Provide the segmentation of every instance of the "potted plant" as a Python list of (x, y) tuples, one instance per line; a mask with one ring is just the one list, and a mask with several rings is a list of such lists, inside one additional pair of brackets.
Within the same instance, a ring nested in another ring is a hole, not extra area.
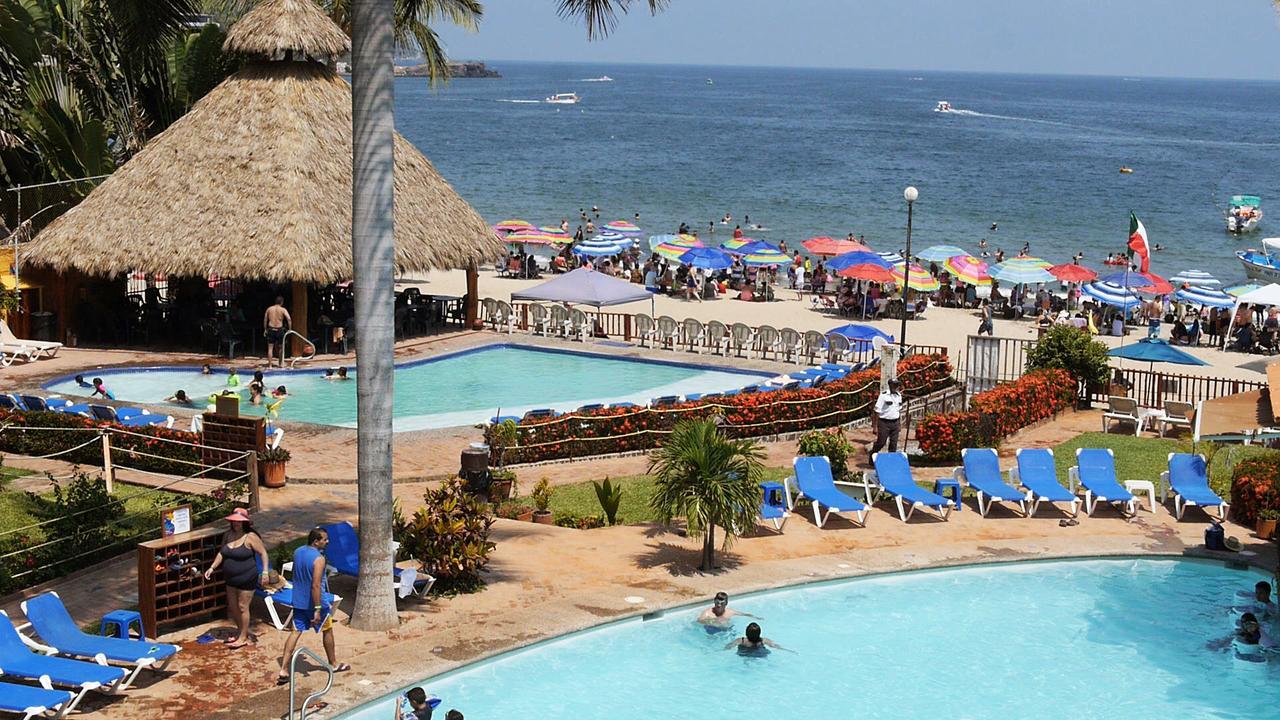
[(260, 469), (262, 485), (271, 488), (280, 488), (286, 486), (286, 465), (291, 457), (289, 451), (283, 448), (274, 448), (258, 452), (257, 457)]
[(493, 503), (501, 503), (511, 498), (514, 494), (516, 479), (516, 475), (514, 471), (508, 470), (496, 470), (491, 473), (491, 482), (489, 492), (489, 500)]
[(542, 477), (534, 487), (531, 495), (534, 502), (535, 510), (532, 518), (535, 523), (544, 524), (553, 524), (554, 520), (553, 516), (549, 508), (551, 496), (551, 491), (548, 478)]
[(499, 504), (495, 514), (500, 518), (527, 522), (532, 520), (534, 512), (534, 508), (524, 501), (517, 499), (510, 499)]
[(1277, 521), (1280, 521), (1280, 509), (1268, 507), (1259, 511), (1255, 526), (1255, 530), (1258, 537), (1263, 540), (1268, 540), (1274, 537), (1276, 532)]

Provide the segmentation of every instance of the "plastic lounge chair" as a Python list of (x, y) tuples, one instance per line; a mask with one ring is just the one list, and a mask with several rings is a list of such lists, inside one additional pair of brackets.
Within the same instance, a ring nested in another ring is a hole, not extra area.
[(74, 698), (63, 712), (71, 712), (89, 691), (96, 690), (105, 694), (115, 694), (128, 673), (124, 668), (38, 654), (31, 651), (23, 641), (22, 637), (4, 612), (0, 611), (0, 647), (0, 671), (7, 676), (40, 683), (46, 690), (56, 686), (75, 688)]
[(847, 360), (853, 357), (855, 352), (848, 340), (845, 336), (838, 334), (831, 334), (826, 337), (828, 364), (834, 364), (842, 360)]
[(62, 348), (63, 344), (59, 342), (24, 339), (17, 338), (4, 320), (0, 320), (0, 345), (7, 347), (17, 347), (26, 348), (28, 359), (34, 359), (42, 355), (51, 358), (55, 356), (58, 350)]
[(678, 341), (679, 325), (675, 319), (669, 316), (664, 315), (657, 318), (655, 322), (656, 326), (656, 336), (657, 347), (664, 349), (669, 345), (674, 352)]
[[(271, 593), (260, 588), (255, 591), (255, 595), (264, 599), (271, 620), (276, 629), (282, 631), (287, 630), (294, 610), (292, 604), (293, 587), (291, 583), (287, 583), (284, 587)], [(332, 608), (336, 608), (342, 603), (342, 596), (330, 593), (322, 598), (323, 602)], [(280, 608), (283, 608), (285, 612), (281, 615)]]
[(58, 407), (64, 407), (72, 404), (69, 400), (63, 399), (47, 399), (39, 396), (29, 395), (21, 395), (20, 399), (23, 405), (29, 411), (52, 411)]
[(731, 340), (728, 329), (721, 321), (713, 320), (706, 323), (706, 343), (711, 352), (720, 355), (728, 355)]
[(1229, 504), (1209, 488), (1206, 461), (1204, 455), (1183, 453), (1169, 453), (1168, 458), (1169, 469), (1161, 474), (1161, 478), (1163, 490), (1161, 502), (1165, 503), (1171, 490), (1174, 495), (1175, 518), (1180, 520), (1188, 506), (1214, 507), (1218, 509), (1218, 519), (1224, 521), (1229, 511)]
[(1160, 437), (1164, 437), (1169, 426), (1180, 427), (1190, 429), (1192, 425), (1191, 413), (1194, 407), (1189, 403), (1173, 401), (1166, 401), (1164, 415), (1157, 419)]
[(0, 409), (9, 410), (20, 410), (24, 409), (22, 402), (15, 396), (7, 394), (0, 394)]
[(779, 330), (779, 342), (781, 357), (780, 359), (788, 361), (799, 361), (803, 348), (803, 340), (801, 336), (795, 329), (788, 327), (784, 327)]
[(633, 316), (633, 329), (642, 347), (648, 347), (651, 343), (655, 342), (656, 332), (656, 327), (653, 318), (646, 314), (638, 313)]
[(569, 312), (563, 305), (551, 305), (548, 310), (550, 318), (548, 328), (553, 329), (556, 336), (563, 336), (568, 337), (570, 324), (569, 316)]
[(559, 413), (549, 408), (539, 408), (535, 409), (531, 409), (525, 413), (521, 420), (552, 418), (556, 417)]
[(1042, 448), (1021, 448), (1016, 451), (1016, 467), (1010, 470), (1010, 483), (1026, 489), (1030, 495), (1030, 505), (1028, 509), (1027, 517), (1034, 516), (1041, 502), (1065, 502), (1071, 504), (1071, 513), (1074, 518), (1078, 514), (1080, 498), (1062, 486), (1057, 480), (1055, 460), (1052, 449)]
[(749, 326), (743, 323), (733, 323), (730, 327), (731, 341), (733, 350), (738, 357), (744, 357), (743, 353), (750, 353), (754, 345), (756, 338), (755, 331)]
[(1111, 422), (1133, 422), (1136, 437), (1140, 434), (1141, 426), (1141, 421), (1138, 415), (1138, 404), (1135, 399), (1116, 396), (1110, 396), (1108, 400), (1109, 410), (1103, 414), (1102, 421), (1103, 432), (1106, 433)]
[(688, 348), (690, 352), (696, 352), (700, 355), (706, 338), (706, 332), (702, 323), (694, 318), (687, 318), (681, 323), (681, 327), (684, 343)]
[(1134, 495), (1118, 482), (1114, 464), (1114, 455), (1110, 449), (1078, 448), (1076, 452), (1077, 464), (1070, 469), (1069, 474), (1073, 488), (1078, 481), (1085, 488), (1085, 506), (1086, 514), (1091, 516), (1098, 502), (1111, 503), (1123, 508), (1131, 517), (1136, 511)]
[(569, 311), (568, 318), (567, 337), (577, 337), (577, 339), (584, 342), (589, 338), (594, 336), (594, 322), (581, 310), (576, 308)]
[(809, 363), (815, 362), (818, 357), (822, 356), (825, 352), (826, 338), (821, 332), (815, 331), (807, 331), (802, 338), (802, 349), (797, 355), (797, 362), (803, 360)]
[[(824, 456), (806, 456), (793, 458), (794, 475), (787, 480), (789, 486), (794, 482), (798, 498), (806, 498), (812, 501), (815, 525), (821, 528), (833, 513), (850, 512), (854, 514), (858, 525), (864, 527), (868, 510), (867, 505), (851, 497), (837, 488), (832, 473), (829, 459)], [(794, 504), (788, 492), (788, 503), (794, 509)], [(824, 506), (827, 512), (821, 511)]]
[(26, 720), (37, 718), (63, 718), (70, 710), (69, 701), (73, 699), (73, 694), (67, 691), (33, 687), (0, 682), (0, 711), (21, 715)]
[(1022, 516), (1027, 517), (1027, 506), (1028, 492), (1021, 492), (1004, 482), (995, 450), (990, 448), (964, 448), (962, 452), (962, 467), (956, 468), (953, 474), (957, 480), (967, 484), (975, 490), (978, 508), (981, 516), (986, 517), (994, 502), (1004, 501), (1018, 503)]
[(756, 332), (759, 346), (759, 355), (760, 359), (767, 359), (768, 353), (773, 353), (776, 359), (780, 359), (783, 349), (780, 333), (774, 327), (767, 325), (762, 325), (758, 327)]
[(91, 404), (88, 407), (90, 416), (97, 420), (105, 422), (112, 422), (131, 427), (150, 426), (160, 426), (171, 427), (174, 421), (172, 416), (153, 415), (147, 411), (134, 408), (123, 408), (119, 410), (111, 406)]
[[(359, 577), (359, 538), (352, 525), (346, 521), (321, 527), (328, 532), (329, 543), (324, 552), (328, 568), (337, 574)], [(437, 579), (427, 573), (420, 574), (415, 570), (395, 567), (393, 562), (393, 576), (394, 586), (399, 596), (403, 598), (409, 595), (426, 596)], [(393, 556), (399, 544), (393, 542)]]
[(92, 659), (101, 666), (112, 662), (132, 666), (132, 671), (118, 687), (122, 690), (129, 687), (142, 669), (147, 668), (157, 672), (163, 670), (182, 648), (175, 645), (144, 639), (140, 640), (93, 636), (82, 632), (70, 616), (57, 593), (51, 591), (23, 601), (20, 607), (29, 622), (19, 627), (19, 632), (28, 626), (40, 637), (38, 641), (21, 634), (23, 642), (35, 649), (45, 653)]
[(548, 337), (551, 333), (550, 314), (545, 306), (538, 304), (531, 304), (529, 307), (531, 332), (534, 334), (541, 334)]
[(789, 500), (784, 487), (780, 489), (775, 483), (770, 483), (762, 487), (762, 499), (758, 515), (760, 521), (772, 524), (780, 533), (790, 515)]
[(917, 508), (926, 507), (933, 508), (942, 520), (947, 520), (952, 508), (952, 501), (918, 486), (914, 481), (906, 454), (902, 452), (878, 452), (873, 455), (874, 474), (879, 487), (894, 498), (900, 518), (906, 523)]
[(650, 403), (650, 407), (666, 407), (678, 404), (681, 400), (681, 396), (677, 395), (670, 395), (666, 396), (662, 396), (652, 399)]

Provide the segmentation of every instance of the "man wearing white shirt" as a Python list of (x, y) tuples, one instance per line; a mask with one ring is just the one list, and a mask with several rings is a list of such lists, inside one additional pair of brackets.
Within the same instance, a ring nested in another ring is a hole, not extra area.
[(870, 451), (871, 455), (881, 450), (887, 443), (889, 452), (897, 452), (902, 400), (900, 389), (900, 381), (895, 378), (889, 380), (887, 390), (881, 393), (877, 400), (874, 408), (873, 421), (876, 433), (876, 440)]

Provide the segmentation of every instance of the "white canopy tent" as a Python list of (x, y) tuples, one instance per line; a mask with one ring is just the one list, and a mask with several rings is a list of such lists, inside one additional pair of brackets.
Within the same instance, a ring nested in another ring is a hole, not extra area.
[(1256, 304), (1272, 306), (1280, 306), (1280, 284), (1272, 283), (1242, 295), (1238, 297), (1231, 316), (1233, 324), (1239, 312), (1241, 306), (1247, 304)]

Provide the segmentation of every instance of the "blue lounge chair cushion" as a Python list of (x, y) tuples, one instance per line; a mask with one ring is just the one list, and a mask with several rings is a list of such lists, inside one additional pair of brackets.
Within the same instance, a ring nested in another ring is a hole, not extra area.
[(34, 653), (24, 644), (17, 631), (8, 619), (0, 619), (0, 666), (4, 675), (36, 681), (45, 676), (55, 685), (80, 687), (97, 685), (109, 686), (125, 677), (127, 673), (124, 668), (107, 666), (65, 658), (47, 656)]
[(1206, 463), (1199, 454), (1176, 453), (1169, 459), (1169, 480), (1172, 490), (1183, 498), (1199, 506), (1221, 506), (1223, 502), (1222, 498), (1212, 491), (1208, 484)]
[(874, 462), (877, 477), (884, 490), (892, 495), (898, 496), (912, 503), (919, 503), (925, 506), (939, 508), (950, 505), (951, 501), (937, 494), (926, 490), (915, 484), (906, 455), (902, 452), (890, 453), (882, 452), (876, 454)]
[(861, 502), (840, 491), (835, 487), (829, 460), (826, 456), (809, 456), (794, 459), (794, 468), (797, 485), (801, 495), (833, 510), (859, 512), (865, 510), (866, 506)]
[(88, 635), (82, 632), (71, 617), (60, 599), (52, 593), (46, 593), (24, 601), (24, 612), (42, 643), (56, 649), (59, 653), (81, 657), (93, 657), (100, 654), (110, 661), (135, 664), (148, 659), (160, 662), (178, 652), (179, 648), (174, 645), (146, 640), (136, 640)]
[(57, 411), (69, 414), (74, 414), (92, 417), (93, 415), (87, 403), (79, 403), (77, 404), (68, 405), (58, 409)]
[(1053, 454), (1046, 448), (1020, 449), (1017, 459), (1020, 482), (1037, 497), (1052, 502), (1069, 502), (1077, 498), (1058, 482)]
[(774, 520), (784, 518), (786, 512), (785, 508), (765, 503), (761, 503), (759, 513), (761, 518), (765, 520)]
[(1097, 496), (1103, 497), (1110, 501), (1132, 501), (1135, 496), (1118, 483), (1112, 454), (1105, 449), (1083, 448), (1077, 451), (1078, 477), (1083, 486)]
[(691, 402), (700, 400), (704, 397), (704, 393), (694, 393), (686, 395), (686, 400)]
[(74, 697), (72, 693), (60, 690), (51, 690), (7, 683), (0, 683), (0, 710), (18, 714), (27, 717), (33, 717), (37, 715), (27, 715), (31, 711), (49, 711), (60, 707)]
[[(354, 527), (348, 522), (344, 521), (339, 523), (321, 526), (328, 533), (329, 543), (324, 552), (327, 565), (340, 574), (355, 577), (359, 577), (359, 539)], [(393, 566), (393, 576), (398, 581), (403, 569)]]
[(993, 448), (965, 448), (962, 454), (965, 478), (969, 484), (991, 498), (1008, 501), (1016, 501), (1024, 499), (1024, 493), (1020, 492), (1003, 481), (999, 467), (998, 456)]
[[(292, 601), (293, 587), (294, 586), (290, 585), (271, 592), (266, 591), (261, 588), (255, 591), (255, 595), (265, 598), (270, 597), (274, 603), (291, 609), (293, 605)], [(321, 601), (326, 607), (333, 608), (336, 604), (336, 597), (330, 593), (323, 593)]]

